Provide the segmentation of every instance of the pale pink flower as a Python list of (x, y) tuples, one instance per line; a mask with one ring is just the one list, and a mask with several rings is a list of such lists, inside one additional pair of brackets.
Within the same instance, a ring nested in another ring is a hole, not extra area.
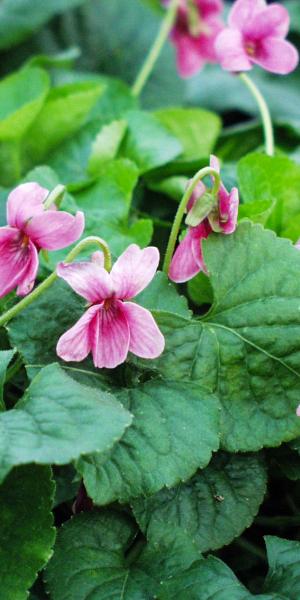
[(299, 404), (296, 410), (296, 414), (299, 418), (300, 416), (300, 406)]
[(29, 293), (33, 288), (39, 265), (38, 256), (39, 249), (52, 250), (57, 250), (68, 246), (80, 237), (84, 228), (84, 215), (80, 211), (74, 216), (66, 212), (57, 211), (55, 205), (49, 210), (44, 210), (44, 202), (50, 192), (36, 183), (31, 182), (20, 185), (9, 194), (7, 205), (7, 218), (8, 226), (0, 227), (0, 298), (16, 287), (18, 296), (23, 296)]
[(281, 74), (287, 74), (294, 70), (298, 63), (298, 53), (295, 47), (285, 39), (288, 33), (290, 20), (287, 9), (280, 4), (272, 4), (268, 6), (265, 0), (236, 0), (229, 14), (228, 26), (217, 37), (215, 45), (218, 60), (223, 68), (232, 72), (249, 71), (255, 63), (270, 72)]
[(299, 250), (300, 250), (300, 238), (295, 244), (295, 248)]
[(62, 278), (80, 295), (88, 301), (89, 307), (76, 324), (64, 334), (60, 338), (57, 345), (57, 353), (64, 361), (80, 361), (86, 358), (88, 354), (92, 353), (94, 365), (99, 368), (113, 368), (124, 362), (129, 351), (142, 358), (152, 359), (158, 357), (164, 350), (164, 339), (151, 313), (146, 309), (130, 301), (146, 287), (154, 277), (159, 261), (159, 253), (156, 247), (149, 247), (142, 250), (136, 245), (132, 243), (118, 259), (109, 274), (103, 267), (98, 253), (93, 256), (93, 260), (71, 264), (60, 264), (57, 268), (57, 275)]
[[(223, 8), (223, 4), (222, 0), (181, 0), (178, 11), (176, 23), (171, 33), (171, 40), (176, 49), (177, 61), (177, 68), (181, 77), (186, 78), (194, 75), (207, 63), (213, 63), (217, 62), (215, 47), (215, 41), (218, 34), (223, 28), (223, 24), (220, 18), (220, 14)], [(169, 0), (163, 0), (164, 5), (168, 5)], [(192, 5), (192, 11), (188, 8)]]
[[(226, 234), (234, 233), (237, 223), (239, 199), (239, 194), (237, 188), (233, 188), (229, 193), (223, 184), (221, 184), (216, 205), (200, 224), (194, 227), (189, 226), (186, 236), (179, 244), (173, 256), (169, 270), (169, 276), (171, 280), (177, 283), (182, 283), (191, 279), (201, 271), (206, 271), (202, 250), (202, 240), (208, 237), (210, 233), (215, 232)], [(200, 182), (192, 195), (188, 205), (188, 210), (192, 209), (196, 201), (204, 195), (206, 188), (204, 184)], [(219, 161), (215, 156), (211, 156), (210, 163), (211, 168), (218, 172), (220, 171)]]

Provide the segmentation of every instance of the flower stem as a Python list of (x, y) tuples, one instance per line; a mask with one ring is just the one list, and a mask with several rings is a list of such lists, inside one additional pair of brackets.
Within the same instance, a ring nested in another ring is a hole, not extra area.
[(76, 257), (84, 250), (88, 247), (92, 245), (96, 245), (100, 248), (104, 255), (104, 268), (109, 272), (112, 266), (112, 260), (110, 251), (107, 243), (102, 239), (96, 236), (89, 236), (78, 243), (70, 252), (67, 256), (64, 262), (68, 263), (73, 262)]
[(197, 172), (190, 182), (183, 196), (178, 208), (172, 227), (168, 243), (163, 267), (163, 271), (168, 275), (169, 267), (171, 262), (180, 228), (185, 211), (190, 198), (197, 185), (205, 176), (210, 175), (215, 178), (212, 190), (212, 194), (217, 194), (221, 183), (220, 174), (210, 167), (205, 167)]
[(274, 156), (274, 135), (272, 122), (270, 112), (267, 104), (263, 96), (260, 91), (251, 79), (245, 73), (241, 73), (240, 77), (250, 91), (252, 95), (256, 101), (259, 108), (262, 120), (264, 132), (265, 140), (265, 146), (266, 154), (270, 156)]
[(138, 97), (140, 94), (150, 76), (152, 71), (171, 30), (175, 22), (177, 10), (179, 5), (179, 0), (170, 0), (170, 4), (163, 20), (157, 36), (135, 81), (132, 87), (132, 92), (133, 96)]
[[(57, 278), (56, 272), (53, 272), (29, 294), (2, 315), (0, 317), (0, 327), (7, 323), (21, 312), (44, 293), (56, 280)], [(91, 245), (97, 245), (104, 252), (104, 266), (107, 271), (111, 271), (111, 254), (107, 243), (102, 239), (95, 236), (90, 236), (80, 241), (70, 252), (64, 260), (65, 263), (70, 263), (87, 247)]]

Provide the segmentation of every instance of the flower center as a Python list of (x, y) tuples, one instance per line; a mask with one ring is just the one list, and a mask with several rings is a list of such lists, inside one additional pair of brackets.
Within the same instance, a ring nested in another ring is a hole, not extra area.
[(25, 234), (24, 234), (22, 238), (22, 240), (21, 245), (22, 249), (26, 249), (28, 247), (29, 243), (29, 236)]
[(113, 302), (113, 298), (109, 298), (104, 301), (104, 305), (103, 305), (105, 310), (108, 311), (111, 307)]
[(251, 41), (247, 42), (246, 41), (245, 47), (246, 53), (251, 57), (255, 56), (256, 52), (256, 44), (253, 42), (249, 42)]

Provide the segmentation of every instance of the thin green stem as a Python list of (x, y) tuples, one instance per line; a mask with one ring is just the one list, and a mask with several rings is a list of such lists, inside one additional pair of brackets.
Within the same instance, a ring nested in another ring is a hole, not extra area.
[(109, 272), (112, 266), (112, 260), (110, 251), (107, 243), (102, 239), (96, 236), (89, 236), (81, 241), (75, 246), (73, 250), (71, 250), (64, 261), (68, 263), (73, 262), (76, 257), (84, 250), (88, 247), (92, 245), (96, 245), (100, 248), (104, 255), (104, 268)]
[[(0, 327), (4, 325), (30, 305), (38, 298), (54, 283), (57, 278), (56, 272), (54, 272), (34, 289), (31, 293), (26, 296), (19, 302), (10, 309), (0, 316)], [(79, 242), (70, 252), (64, 260), (65, 263), (70, 263), (87, 247), (91, 245), (97, 245), (104, 252), (104, 266), (107, 271), (111, 271), (111, 254), (108, 246), (104, 240), (95, 236), (90, 236)]]
[(132, 87), (132, 93), (135, 97), (139, 96), (146, 83), (149, 78), (158, 59), (162, 49), (176, 20), (177, 11), (179, 4), (179, 0), (171, 0), (167, 11), (160, 28), (157, 36)]
[(251, 79), (245, 73), (241, 73), (240, 76), (241, 79), (250, 91), (252, 95), (256, 101), (259, 108), (262, 120), (264, 132), (265, 142), (265, 146), (266, 154), (270, 156), (274, 156), (274, 134), (272, 122), (270, 112), (267, 104), (263, 96), (260, 91)]
[(163, 267), (163, 271), (168, 275), (169, 267), (171, 262), (175, 247), (181, 224), (189, 200), (197, 185), (202, 179), (208, 175), (210, 175), (214, 178), (214, 182), (212, 190), (212, 194), (217, 194), (221, 183), (220, 174), (210, 167), (205, 167), (198, 171), (192, 179), (183, 196), (178, 208), (172, 227), (168, 243)]
[(59, 184), (50, 192), (46, 199), (44, 203), (44, 210), (46, 210), (50, 209), (53, 205), (54, 203), (58, 208), (62, 201), (66, 190), (66, 186)]

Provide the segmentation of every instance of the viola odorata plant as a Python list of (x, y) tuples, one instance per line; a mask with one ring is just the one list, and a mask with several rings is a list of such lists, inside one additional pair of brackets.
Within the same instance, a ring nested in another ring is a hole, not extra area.
[[(0, 6), (0, 232), (0, 600), (242, 600), (300, 600), (300, 128), (298, 52), (300, 48), (299, 0), (109, 0), (45, 2), (34, 0), (3, 0)], [(60, 55), (44, 55), (49, 43), (63, 51)], [(75, 60), (74, 45), (81, 48), (80, 71)], [(52, 27), (50, 19), (59, 12), (59, 27)], [(264, 135), (256, 119), (257, 107), (263, 124)], [(11, 64), (22, 64), (27, 62), (11, 74)], [(241, 87), (245, 83), (256, 104)], [(35, 46), (39, 56), (29, 56)]]
[(92, 353), (94, 365), (99, 368), (114, 368), (125, 361), (129, 352), (146, 359), (156, 359), (164, 350), (164, 339), (150, 311), (131, 301), (136, 296), (149, 285), (157, 270), (159, 261), (159, 253), (156, 247), (149, 247), (142, 250), (137, 245), (131, 244), (113, 265), (111, 272), (106, 271), (102, 260), (98, 253), (92, 260), (70, 264), (59, 264), (57, 268), (57, 274), (69, 284), (76, 293), (80, 295), (88, 301), (88, 308), (78, 322), (59, 339), (57, 346), (57, 355), (66, 361), (81, 361), (86, 358), (88, 354)]
[(4, 296), (17, 287), (17, 295), (25, 297), (33, 288), (37, 274), (39, 265), (38, 255), (40, 250), (57, 250), (65, 248), (79, 239), (84, 229), (84, 214), (80, 211), (74, 216), (64, 211), (59, 211), (50, 196), (51, 204), (47, 203), (50, 191), (34, 182), (28, 182), (18, 186), (9, 194), (7, 202), (7, 226), (0, 227), (0, 268), (1, 272), (0, 285), (0, 297)]
[[(195, 275), (201, 271), (206, 272), (202, 249), (202, 240), (205, 239), (213, 232), (221, 233), (227, 235), (232, 233), (236, 230), (237, 223), (239, 200), (239, 194), (238, 189), (234, 187), (228, 192), (224, 185), (220, 180), (217, 191), (209, 190), (201, 180), (196, 185), (187, 204), (187, 212), (186, 223), (189, 227), (183, 239), (179, 244), (172, 258), (168, 273), (171, 280), (177, 283), (182, 283), (192, 279)], [(220, 174), (220, 166), (219, 161), (216, 156), (211, 156), (210, 163), (210, 168), (217, 173)], [(215, 185), (215, 177), (211, 174), (212, 184)], [(187, 189), (189, 190), (190, 182)]]

